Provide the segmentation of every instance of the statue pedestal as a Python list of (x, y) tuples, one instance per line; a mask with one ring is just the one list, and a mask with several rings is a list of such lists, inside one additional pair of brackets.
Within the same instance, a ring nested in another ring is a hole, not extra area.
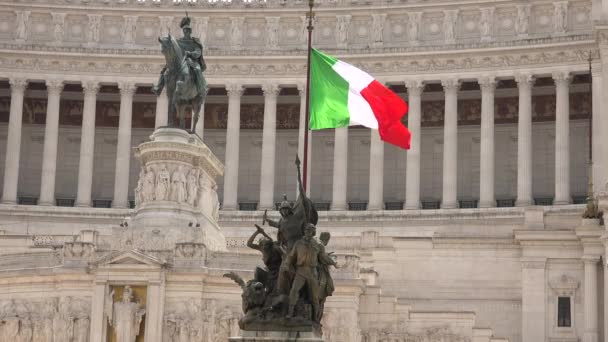
[(323, 342), (322, 336), (314, 332), (302, 332), (270, 331), (241, 331), (241, 337), (233, 337), (229, 338), (229, 342), (289, 342), (293, 341), (304, 342)]
[(221, 251), (226, 249), (226, 240), (218, 225), (219, 205), (216, 178), (223, 175), (223, 165), (198, 136), (180, 129), (170, 128), (159, 128), (151, 136), (151, 141), (143, 143), (134, 149), (136, 158), (140, 161), (142, 167), (135, 193), (136, 201), (135, 213), (132, 222), (138, 233), (161, 236), (165, 247), (172, 249), (178, 243), (202, 243), (211, 251)]

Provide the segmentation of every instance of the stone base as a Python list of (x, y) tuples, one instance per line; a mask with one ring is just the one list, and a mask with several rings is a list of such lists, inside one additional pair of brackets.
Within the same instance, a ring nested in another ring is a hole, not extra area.
[(292, 341), (305, 342), (323, 342), (323, 338), (316, 332), (302, 332), (270, 331), (241, 331), (241, 336), (228, 338), (230, 342), (284, 342)]

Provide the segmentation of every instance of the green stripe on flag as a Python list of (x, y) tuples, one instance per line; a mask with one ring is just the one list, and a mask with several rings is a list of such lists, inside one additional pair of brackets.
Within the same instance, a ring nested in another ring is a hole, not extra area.
[(343, 127), (348, 126), (350, 121), (350, 117), (348, 109), (348, 98), (349, 86), (348, 82), (335, 72), (332, 67), (338, 60), (322, 53), (316, 49), (312, 49), (311, 60), (310, 109), (310, 129), (316, 130), (319, 129)]

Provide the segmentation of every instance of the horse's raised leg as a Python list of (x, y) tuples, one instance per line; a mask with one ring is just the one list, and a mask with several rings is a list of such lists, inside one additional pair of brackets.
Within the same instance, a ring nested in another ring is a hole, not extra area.
[(201, 96), (197, 96), (192, 102), (192, 109), (193, 107), (192, 114), (193, 122), (192, 129), (192, 133), (196, 133), (196, 129), (201, 113), (200, 113), (202, 105), (202, 98)]
[(168, 109), (167, 126), (170, 127), (174, 127), (174, 119), (176, 112), (176, 106), (174, 102), (174, 96), (170, 95), (168, 99)]
[(177, 107), (178, 116), (179, 120), (179, 128), (186, 130), (185, 117), (185, 105), (183, 104), (179, 104)]

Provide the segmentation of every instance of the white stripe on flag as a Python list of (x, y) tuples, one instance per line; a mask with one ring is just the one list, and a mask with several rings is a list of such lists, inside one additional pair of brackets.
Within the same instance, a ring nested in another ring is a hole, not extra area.
[(348, 107), (350, 118), (349, 125), (362, 125), (369, 128), (378, 129), (378, 122), (368, 102), (362, 97), (361, 93), (374, 79), (372, 76), (357, 68), (347, 63), (339, 61), (333, 65), (333, 70), (337, 73), (349, 83)]
[(361, 70), (347, 63), (339, 61), (333, 65), (333, 70), (346, 80), (349, 84), (350, 88), (360, 93), (364, 89), (375, 79), (372, 76)]
[(350, 118), (349, 126), (358, 125), (362, 125), (369, 128), (378, 129), (378, 123), (376, 118), (368, 102), (362, 97), (360, 93), (355, 93), (351, 87), (349, 92), (348, 99), (348, 107)]

